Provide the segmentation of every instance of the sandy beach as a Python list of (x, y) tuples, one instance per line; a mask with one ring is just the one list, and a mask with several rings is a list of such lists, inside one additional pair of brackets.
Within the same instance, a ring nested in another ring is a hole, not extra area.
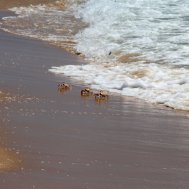
[[(97, 104), (93, 98), (81, 98), (80, 91), (84, 86), (68, 77), (58, 76), (48, 72), (49, 67), (67, 64), (86, 64), (81, 59), (66, 52), (62, 49), (51, 46), (48, 43), (13, 35), (0, 31), (0, 90), (9, 97), (9, 101), (0, 101), (0, 130), (6, 131), (1, 133), (0, 154), (0, 164), (5, 166), (0, 168), (0, 188), (5, 189), (17, 188), (22, 189), (107, 189), (185, 189), (189, 189), (189, 125), (188, 112), (180, 112), (161, 106), (146, 103), (135, 99), (118, 96), (110, 96), (109, 102)], [(72, 85), (72, 89), (65, 93), (59, 93), (56, 86), (60, 82), (66, 82)], [(14, 162), (5, 168), (7, 158)], [(0, 17), (10, 13), (4, 11), (0, 11)]]

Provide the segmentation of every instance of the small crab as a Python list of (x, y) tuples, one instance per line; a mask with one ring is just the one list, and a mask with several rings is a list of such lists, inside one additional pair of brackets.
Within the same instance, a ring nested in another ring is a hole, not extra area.
[(98, 91), (100, 92), (94, 94), (95, 98), (95, 100), (108, 100), (109, 96), (108, 96), (107, 92), (100, 90), (102, 91)]
[(62, 84), (58, 84), (58, 91), (61, 92), (67, 91), (71, 89), (71, 86), (69, 84), (65, 83), (60, 83)]
[(81, 91), (81, 96), (89, 96), (93, 95), (93, 93), (91, 89), (90, 88), (86, 88), (82, 90)]

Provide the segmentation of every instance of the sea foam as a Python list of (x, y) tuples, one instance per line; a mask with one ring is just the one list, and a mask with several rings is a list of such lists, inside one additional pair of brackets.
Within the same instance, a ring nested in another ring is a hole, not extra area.
[(149, 0), (142, 0), (128, 1), (124, 0), (108, 1), (104, 0), (100, 1), (90, 0), (75, 9), (75, 16), (86, 22), (89, 26), (75, 35), (75, 39), (77, 43), (76, 49), (87, 57), (93, 63), (88, 65), (76, 66), (53, 67), (50, 71), (57, 73), (62, 73), (81, 80), (95, 88), (105, 89), (110, 91), (119, 93), (123, 95), (132, 96), (144, 99), (151, 102), (163, 104), (178, 109), (189, 110), (189, 58), (188, 54), (189, 50), (189, 24), (189, 19), (188, 15), (189, 7), (189, 3), (185, 0), (180, 1), (174, 0), (161, 1)]

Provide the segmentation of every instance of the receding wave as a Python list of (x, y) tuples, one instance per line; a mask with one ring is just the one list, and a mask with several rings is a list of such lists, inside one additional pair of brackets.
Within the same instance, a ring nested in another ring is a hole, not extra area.
[(83, 26), (84, 28), (84, 23), (80, 19), (76, 19), (73, 13), (73, 7), (82, 3), (78, 0), (72, 0), (70, 1), (66, 0), (63, 1), (56, 1), (55, 3), (51, 3), (43, 5), (39, 5), (24, 7), (16, 7), (9, 9), (17, 14), (16, 16), (6, 17), (1, 21), (0, 26), (3, 30), (16, 34), (44, 40), (66, 49), (70, 51), (74, 51), (75, 41), (74, 36)]

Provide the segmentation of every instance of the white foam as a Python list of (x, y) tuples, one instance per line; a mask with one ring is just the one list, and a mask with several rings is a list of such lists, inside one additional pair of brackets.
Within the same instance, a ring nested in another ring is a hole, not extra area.
[(76, 39), (78, 43), (77, 50), (90, 57), (99, 57), (106, 56), (111, 51), (119, 51), (124, 54), (133, 53), (137, 53), (149, 60), (156, 61), (163, 63), (185, 64), (189, 65), (189, 56), (187, 56), (189, 48), (189, 33), (188, 35), (189, 27), (189, 19), (188, 15), (189, 9), (189, 4), (187, 0), (182, 0), (182, 3), (175, 0), (165, 0), (167, 1), (159, 0), (157, 1), (153, 0), (136, 0), (132, 1), (120, 0), (109, 0), (111, 1), (103, 0), (99, 1), (93, 0), (89, 0), (87, 3), (79, 7), (75, 13), (77, 17), (81, 18), (91, 26), (76, 35)]
[[(77, 43), (77, 51), (82, 52), (89, 59), (93, 58), (98, 62), (109, 62), (109, 66), (96, 64), (84, 66), (54, 68), (50, 71), (57, 71), (72, 76), (92, 85), (93, 87), (105, 89), (125, 95), (138, 97), (154, 103), (161, 103), (179, 109), (189, 110), (189, 83), (188, 77), (189, 71), (188, 67), (189, 63), (189, 58), (188, 54), (189, 50), (189, 37), (188, 33), (189, 29), (189, 19), (188, 15), (189, 9), (189, 4), (187, 0), (182, 0), (182, 3), (175, 0), (161, 0), (157, 1), (153, 0), (138, 0), (130, 1), (122, 0), (110, 1), (104, 0), (98, 1), (94, 0), (90, 0), (83, 5), (77, 8), (75, 15), (90, 25), (75, 36)], [(137, 59), (144, 60), (130, 64), (122, 64), (112, 65), (111, 62), (117, 62), (122, 55), (133, 54), (137, 54)], [(144, 61), (156, 63), (144, 64)], [(113, 53), (109, 57), (109, 52)]]

